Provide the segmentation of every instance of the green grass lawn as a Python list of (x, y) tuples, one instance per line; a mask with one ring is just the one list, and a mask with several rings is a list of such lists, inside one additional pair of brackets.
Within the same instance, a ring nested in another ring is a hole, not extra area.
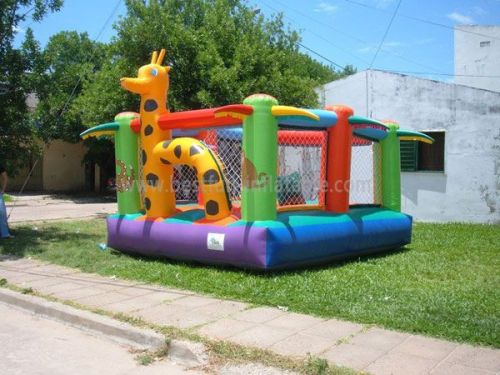
[(265, 274), (229, 268), (205, 266), (125, 255), (114, 251), (102, 251), (98, 245), (105, 241), (105, 225), (103, 220), (48, 223), (37, 227), (24, 226), (15, 228), (16, 239), (0, 241), (1, 252), (29, 256), (91, 272), (171, 286), (262, 305), (285, 306), (291, 310), (326, 317), (336, 317), (364, 323), (374, 323), (390, 328), (436, 336), (459, 341), (484, 344), (500, 347), (500, 226), (456, 224), (415, 224), (412, 244), (397, 252), (331, 264), (320, 268)]

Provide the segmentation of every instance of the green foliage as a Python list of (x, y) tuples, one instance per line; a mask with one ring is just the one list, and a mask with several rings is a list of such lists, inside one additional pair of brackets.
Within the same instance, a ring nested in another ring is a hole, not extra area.
[[(99, 70), (85, 78), (65, 121), (68, 132), (62, 131), (60, 124), (55, 124), (55, 129), (61, 136), (77, 129), (70, 124), (79, 123), (85, 127), (110, 121), (117, 113), (128, 110), (139, 111), (139, 97), (122, 89), (119, 84), (120, 78), (127, 76), (135, 76), (139, 67), (149, 62), (152, 51), (167, 48), (166, 62), (172, 66), (170, 77), (169, 106), (171, 111), (211, 107), (225, 104), (242, 102), (245, 97), (256, 92), (265, 92), (275, 96), (283, 103), (291, 105), (316, 106), (318, 101), (313, 87), (337, 78), (340, 74), (297, 51), (298, 34), (285, 28), (282, 17), (269, 20), (257, 14), (237, 0), (171, 0), (147, 2), (132, 0), (127, 2), (128, 14), (116, 24), (117, 36), (107, 49)], [(89, 139), (88, 144), (91, 148), (85, 161), (93, 161), (101, 165), (112, 158), (104, 143)]]
[(154, 361), (154, 357), (151, 353), (147, 352), (143, 353), (142, 353), (136, 356), (136, 360), (138, 363), (139, 364), (143, 366), (147, 366), (153, 363)]
[(274, 96), (282, 103), (291, 105), (316, 106), (318, 101), (313, 87), (337, 78), (341, 75), (298, 51), (299, 34), (285, 27), (282, 16), (267, 20), (238, 0), (155, 0), (148, 2), (137, 0), (128, 0), (127, 4), (128, 14), (115, 25), (118, 34), (113, 44), (111, 58), (95, 76), (94, 80), (86, 83), (83, 94), (78, 100), (83, 119), (90, 124), (108, 121), (116, 113), (125, 110), (137, 110), (137, 96), (125, 92), (118, 85), (119, 77), (135, 75), (138, 68), (149, 62), (152, 50), (167, 48), (166, 62), (172, 66), (169, 96), (169, 108), (173, 111), (211, 107), (225, 104), (242, 102), (245, 97), (256, 92), (265, 92)]
[[(88, 81), (96, 81), (100, 90), (105, 90), (105, 86), (95, 75), (100, 73), (106, 60), (108, 47), (103, 44), (92, 41), (86, 33), (78, 33), (73, 31), (57, 33), (50, 38), (44, 50), (39, 54), (37, 78), (34, 87), (39, 100), (37, 108), (33, 116), (37, 127), (37, 135), (45, 141), (60, 139), (70, 142), (80, 142), (79, 134), (86, 128), (96, 124), (95, 119), (89, 116), (86, 123), (83, 118), (87, 110), (87, 104), (79, 101), (83, 89)], [(89, 149), (83, 162), (95, 162), (106, 169), (110, 170), (109, 163), (113, 163), (113, 148), (108, 140), (99, 142), (87, 142)], [(113, 118), (114, 114), (106, 112), (108, 121)]]
[(306, 367), (306, 374), (311, 375), (326, 375), (330, 373), (329, 368), (328, 362), (325, 359), (317, 357), (313, 357), (309, 354), (307, 359), (305, 367)]
[(22, 288), (21, 291), (22, 294), (33, 294), (34, 292), (34, 290), (30, 287), (26, 287), (28, 288)]
[(100, 167), (106, 171), (113, 171), (115, 163), (114, 148), (113, 142), (107, 138), (101, 138), (99, 139), (94, 139), (86, 140), (85, 142), (88, 147), (88, 150), (83, 160), (84, 163), (97, 163)]
[(34, 130), (30, 123), (26, 101), (28, 95), (33, 89), (33, 72), (36, 67), (36, 55), (38, 51), (38, 45), (34, 38), (32, 30), (28, 29), (25, 36), (25, 41), (20, 49), (15, 49), (12, 45), (15, 33), (21, 22), (31, 18), (34, 22), (38, 22), (49, 12), (58, 11), (62, 5), (62, 0), (5, 0), (0, 3), (0, 118), (2, 122), (0, 129), (1, 146), (0, 151), (0, 158), (5, 164), (11, 176), (24, 165), (28, 164), (39, 150), (34, 141)]
[(31, 16), (31, 19), (35, 22), (41, 21), (46, 14), (50, 12), (57, 12), (62, 6), (64, 0), (3, 0), (0, 4), (0, 61), (3, 65), (3, 58), (9, 50), (12, 50), (12, 42), (16, 31), (20, 24)]
[[(9, 82), (9, 96), (0, 95), (0, 114), (13, 126), (1, 128), (0, 135), (7, 134), (12, 136), (2, 144), (7, 145), (5, 155), (10, 155), (16, 147), (22, 151), (16, 159), (18, 164), (27, 164), (34, 150), (33, 138), (35, 134), (44, 140), (61, 139), (71, 142), (79, 141), (79, 134), (84, 128), (112, 120), (117, 113), (128, 110), (138, 110), (139, 98), (120, 88), (119, 79), (124, 76), (134, 76), (138, 68), (149, 61), (151, 52), (165, 47), (167, 51), (167, 62), (172, 66), (168, 108), (173, 111), (211, 107), (225, 104), (242, 102), (245, 97), (256, 92), (265, 92), (274, 96), (283, 104), (306, 106), (317, 106), (316, 86), (335, 79), (352, 71), (336, 72), (330, 67), (321, 64), (298, 50), (299, 34), (285, 26), (282, 15), (267, 20), (239, 0), (127, 0), (127, 15), (116, 23), (117, 37), (108, 45), (94, 42), (84, 33), (65, 31), (51, 37), (46, 47), (41, 51), (30, 29), (26, 34), (26, 40), (21, 51), (8, 50), (1, 58), (3, 69), (9, 71), (10, 81), (0, 78), (0, 82)], [(29, 7), (34, 20), (40, 20), (46, 12), (59, 10), (62, 0), (23, 0), (18, 2), (8, 1), (0, 6), (3, 12), (1, 30), (10, 30), (28, 16), (21, 14), (12, 20), (9, 16), (12, 12), (18, 14), (19, 6)], [(89, 140), (90, 152), (85, 159), (101, 165), (111, 158), (112, 148)], [(36, 92), (39, 102), (30, 122), (25, 102), (27, 92)], [(12, 41), (12, 32), (0, 37), (2, 49), (6, 41)]]
[(86, 128), (83, 124), (80, 111), (74, 104), (75, 99), (80, 95), (84, 83), (94, 79), (95, 72), (100, 70), (102, 62), (105, 56), (105, 46), (92, 41), (86, 33), (68, 32), (60, 32), (50, 38), (45, 48), (39, 57), (39, 69), (35, 86), (37, 95), (40, 100), (34, 117), (38, 128), (38, 134), (43, 140), (60, 139), (71, 142), (77, 142), (79, 138), (79, 133)]
[(122, 59), (118, 59), (113, 53), (114, 46), (111, 46), (108, 50), (108, 54), (100, 70), (95, 73), (92, 80), (86, 80), (83, 84), (83, 94), (75, 98), (74, 106), (78, 111), (84, 125), (88, 127), (111, 121), (117, 113), (125, 111), (127, 109), (138, 111), (139, 105), (139, 97), (134, 95), (129, 95), (125, 90), (121, 89), (119, 83), (121, 78), (127, 74), (132, 75), (134, 70), (127, 66), (126, 62)]
[(2, 64), (0, 68), (0, 116), (2, 123), (0, 130), (1, 145), (0, 150), (0, 160), (4, 161), (10, 174), (14, 175), (17, 170), (29, 163), (38, 150), (34, 141), (34, 130), (30, 124), (26, 101), (28, 94), (31, 90), (31, 84), (30, 75), (25, 72), (33, 67), (32, 54), (36, 46), (32, 32), (29, 28), (26, 33), (26, 38), (21, 49), (7, 48), (6, 53), (1, 56)]

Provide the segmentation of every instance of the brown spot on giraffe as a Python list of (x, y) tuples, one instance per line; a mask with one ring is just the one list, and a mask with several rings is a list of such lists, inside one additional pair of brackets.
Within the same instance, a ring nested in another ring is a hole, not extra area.
[(149, 124), (145, 127), (144, 131), (144, 135), (147, 136), (151, 135), (154, 131), (154, 128)]
[(148, 212), (151, 208), (151, 201), (150, 199), (146, 197), (144, 200), (144, 205), (147, 211), (148, 209)]
[(145, 102), (143, 107), (145, 112), (152, 112), (158, 109), (158, 103), (153, 99), (147, 99)]
[(157, 186), (159, 180), (158, 176), (153, 173), (150, 173), (146, 176), (146, 180), (148, 185), (153, 187)]
[(213, 216), (218, 214), (219, 212), (219, 206), (217, 202), (213, 200), (209, 200), (206, 204), (206, 213)]
[(179, 159), (181, 157), (182, 153), (182, 147), (179, 145), (177, 145), (174, 149), (174, 155)]
[(213, 169), (210, 169), (204, 173), (203, 176), (203, 183), (208, 185), (209, 184), (215, 184), (219, 182), (221, 180), (217, 171)]

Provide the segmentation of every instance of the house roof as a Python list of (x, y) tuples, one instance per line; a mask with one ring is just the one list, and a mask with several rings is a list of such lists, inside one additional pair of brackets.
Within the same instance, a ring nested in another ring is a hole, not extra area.
[(449, 82), (436, 80), (414, 76), (413, 75), (400, 73), (377, 69), (367, 69), (346, 77), (338, 80), (332, 81), (323, 85), (322, 88), (332, 84), (334, 85), (343, 84), (349, 84), (349, 81), (369, 73), (374, 74), (381, 74), (388, 75), (396, 77), (403, 77), (413, 79), (417, 81), (422, 81), (433, 82), (439, 85), (450, 86), (465, 87), (472, 90), (489, 92), (494, 93), (500, 95), (500, 92), (498, 91), (489, 90), (466, 85), (461, 84), (457, 84), (453, 82)]

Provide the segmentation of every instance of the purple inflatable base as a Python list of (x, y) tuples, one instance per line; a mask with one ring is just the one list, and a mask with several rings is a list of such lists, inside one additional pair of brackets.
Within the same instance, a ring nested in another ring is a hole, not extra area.
[[(197, 225), (195, 229), (192, 225), (184, 224), (129, 220), (122, 218), (114, 218), (108, 217), (107, 221), (108, 231), (108, 246), (121, 251), (145, 255), (165, 257), (177, 260), (192, 260), (204, 263), (217, 264), (229, 264), (241, 267), (254, 268), (266, 268), (266, 242), (267, 228), (263, 227), (237, 226), (233, 227), (205, 225)], [(216, 241), (222, 238), (223, 250), (216, 243), (209, 246), (208, 241)]]
[(158, 221), (141, 221), (115, 215), (108, 217), (108, 246), (123, 252), (210, 264), (220, 264), (249, 269), (271, 270), (303, 267), (327, 263), (337, 259), (344, 259), (398, 248), (411, 242), (411, 234), (412, 220), (410, 216), (398, 212), (376, 208), (352, 210), (349, 214), (336, 216), (321, 214), (323, 216), (289, 214), (280, 218), (281, 222), (263, 222), (226, 226)]

